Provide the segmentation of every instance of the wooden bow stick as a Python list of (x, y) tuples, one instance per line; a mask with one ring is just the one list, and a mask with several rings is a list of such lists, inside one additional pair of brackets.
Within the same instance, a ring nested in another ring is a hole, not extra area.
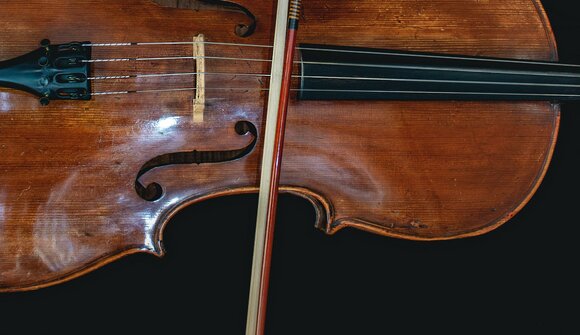
[(298, 27), (301, 0), (279, 0), (277, 14), (268, 106), (265, 135), (258, 209), (249, 302), (246, 335), (264, 335), (270, 270), (280, 175), (282, 160), (286, 118), (287, 114), (295, 48), (296, 44), (296, 34)]

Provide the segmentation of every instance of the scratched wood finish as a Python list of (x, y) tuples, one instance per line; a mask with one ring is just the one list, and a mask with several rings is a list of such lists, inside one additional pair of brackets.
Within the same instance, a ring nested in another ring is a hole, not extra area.
[[(164, 198), (152, 203), (138, 197), (133, 187), (138, 170), (150, 159), (166, 153), (199, 150), (231, 150), (249, 145), (252, 135), (238, 135), (234, 128), (237, 121), (250, 121), (262, 131), (265, 96), (256, 89), (267, 87), (265, 79), (230, 75), (224, 78), (207, 77), (206, 87), (247, 87), (248, 92), (206, 91), (205, 121), (199, 125), (192, 122), (192, 92), (99, 97), (87, 102), (55, 102), (41, 108), (36, 98), (19, 92), (0, 89), (0, 291), (35, 289), (68, 280), (130, 253), (142, 252), (163, 255), (162, 230), (169, 218), (186, 205), (213, 197), (257, 190), (261, 144), (246, 157), (232, 162), (196, 165), (172, 165), (156, 169), (142, 176), (143, 184), (157, 182), (165, 188)], [(548, 103), (462, 102), (291, 102), (282, 179), (283, 190), (309, 198), (319, 213), (318, 227), (330, 234), (349, 226), (380, 234), (418, 240), (449, 239), (482, 234), (504, 223), (525, 204), (543, 178), (555, 143), (559, 121), (559, 106)], [(538, 0), (395, 0), (305, 0), (300, 42), (374, 47), (556, 61), (557, 55), (551, 30)], [(259, 24), (255, 35), (242, 40), (233, 33), (235, 25), (246, 20), (242, 14), (208, 9), (197, 10), (166, 8), (145, 0), (55, 0), (1, 1), (0, 59), (11, 58), (36, 48), (40, 39), (49, 38), (56, 44), (76, 40), (99, 42), (145, 41), (189, 41), (202, 32), (208, 40), (263, 44), (271, 43), (273, 2), (269, 0), (239, 0), (257, 16)], [(192, 71), (193, 61), (128, 64), (102, 64), (95, 67), (95, 74)], [(134, 87), (173, 87), (192, 86), (193, 77), (101, 83), (94, 85), (97, 91)], [(170, 55), (191, 53), (187, 47), (94, 49), (94, 59), (131, 55)], [(268, 73), (268, 63), (207, 60), (206, 69), (211, 72)], [(270, 57), (267, 49), (208, 46), (207, 55), (254, 58)]]

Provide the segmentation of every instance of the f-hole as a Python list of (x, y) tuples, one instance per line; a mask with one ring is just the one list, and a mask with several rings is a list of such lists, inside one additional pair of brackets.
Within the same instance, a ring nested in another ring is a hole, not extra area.
[(143, 199), (147, 201), (155, 201), (161, 198), (164, 193), (164, 189), (159, 183), (153, 182), (146, 186), (141, 183), (140, 178), (151, 170), (164, 166), (180, 164), (200, 164), (217, 163), (231, 161), (244, 157), (250, 153), (254, 148), (257, 142), (257, 129), (251, 122), (245, 121), (238, 121), (235, 126), (235, 130), (237, 134), (242, 136), (250, 133), (253, 138), (251, 143), (244, 148), (224, 151), (197, 151), (169, 153), (155, 157), (144, 164), (139, 171), (135, 180), (135, 189), (138, 195)]
[(248, 37), (254, 33), (257, 24), (255, 15), (250, 10), (243, 6), (232, 1), (218, 0), (151, 0), (162, 6), (174, 8), (185, 8), (195, 10), (200, 10), (205, 9), (226, 11), (240, 13), (244, 14), (249, 19), (249, 24), (242, 23), (236, 24), (235, 31), (236, 35), (240, 37)]

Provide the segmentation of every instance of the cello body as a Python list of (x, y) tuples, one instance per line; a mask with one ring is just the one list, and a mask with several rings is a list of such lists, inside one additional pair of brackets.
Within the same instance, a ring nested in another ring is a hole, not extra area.
[[(258, 191), (267, 81), (241, 73), (269, 73), (269, 62), (209, 59), (203, 64), (208, 72), (233, 74), (224, 78), (207, 76), (202, 119), (196, 117), (195, 94), (189, 91), (117, 96), (97, 96), (89, 101), (55, 101), (44, 107), (34, 97), (19, 91), (4, 89), (0, 92), (0, 291), (32, 290), (69, 280), (128, 254), (143, 252), (163, 256), (163, 229), (168, 220), (187, 205), (217, 197)], [(387, 236), (417, 240), (453, 239), (483, 234), (505, 223), (526, 204), (544, 177), (555, 145), (559, 126), (559, 105), (550, 102), (306, 101), (291, 100), (280, 190), (306, 198), (313, 204), (317, 215), (316, 226), (330, 235), (348, 226)], [(520, 59), (557, 61), (557, 51), (549, 23), (538, 0), (497, 1), (437, 0), (384, 2), (379, 0), (343, 1), (316, 0), (305, 2), (299, 41), (303, 43), (355, 46)], [(166, 7), (147, 0), (115, 1), (111, 0), (43, 1), (3, 1), (0, 10), (7, 18), (0, 23), (0, 59), (11, 59), (34, 49), (43, 38), (53, 42), (90, 41), (94, 43), (180, 41), (192, 41), (202, 33), (207, 41), (271, 45), (274, 4), (270, 1), (238, 1), (258, 18), (257, 30), (247, 38), (237, 36), (235, 26), (247, 17), (235, 12), (203, 8), (196, 10)], [(178, 72), (193, 71), (196, 61), (166, 62), (153, 60), (136, 64), (94, 64), (96, 74)], [(170, 46), (93, 49), (93, 58), (152, 57), (191, 54), (191, 46)], [(96, 83), (93, 89), (106, 92), (128, 87), (163, 88), (191, 85), (192, 77)], [(237, 158), (218, 162), (160, 164), (164, 158), (194, 151), (219, 153), (246, 148)], [(208, 55), (241, 59), (269, 59), (270, 49), (208, 45), (205, 51)], [(136, 185), (160, 184), (164, 194), (158, 199), (144, 199), (136, 190)], [(234, 87), (248, 90), (213, 90), (209, 87)], [(160, 163), (148, 170), (149, 162)]]

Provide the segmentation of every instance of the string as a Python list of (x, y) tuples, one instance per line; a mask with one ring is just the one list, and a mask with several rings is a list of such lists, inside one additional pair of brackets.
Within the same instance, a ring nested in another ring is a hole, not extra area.
[[(295, 61), (296, 64), (304, 64), (338, 66), (418, 70), (496, 74), (580, 78), (580, 74), (559, 72), (549, 72), (518, 70), (511, 70), (479, 69), (380, 64), (368, 64), (329, 62)], [(404, 78), (359, 77), (329, 76), (315, 76), (295, 75), (294, 78), (331, 79), (336, 80), (406, 82), (459, 84), (504, 85), (559, 87), (579, 88), (580, 85), (572, 84), (542, 83), (507, 82), (468, 80), (439, 80)], [(420, 54), (408, 54), (400, 52), (334, 49), (311, 47), (298, 47), (298, 49), (326, 52), (355, 53), (362, 54), (437, 59), (444, 59), (473, 61), (478, 60), (501, 63), (543, 65), (563, 67), (580, 68), (580, 65), (564, 64), (545, 62), (512, 60), (488, 58), (477, 59), (463, 56)], [(408, 91), (357, 90), (312, 89), (301, 89), (301, 91), (379, 93), (392, 94), (434, 94), (516, 96), (567, 97), (579, 97), (573, 94), (511, 93), (473, 92)], [(164, 57), (138, 57), (83, 60), (87, 63), (145, 61), (162, 61), (208, 59), (270, 63), (271, 59), (212, 56), (168, 56)], [(183, 45), (201, 44), (260, 48), (273, 48), (269, 45), (217, 42), (132, 42), (130, 43), (88, 43), (83, 46), (98, 47), (105, 47)], [(268, 77), (268, 74), (252, 73), (187, 72), (181, 73), (162, 73), (127, 75), (111, 75), (90, 77), (89, 80), (118, 80), (136, 78), (206, 75), (222, 75)], [(106, 95), (140, 93), (185, 91), (195, 91), (197, 88), (179, 88), (173, 89), (137, 90), (128, 91), (98, 92), (92, 95)], [(240, 90), (247, 91), (255, 89), (239, 88), (215, 88), (219, 90)], [(263, 91), (269, 89), (257, 89)], [(300, 91), (296, 88), (292, 91)]]
[[(580, 74), (556, 72), (539, 72), (520, 70), (502, 70), (480, 69), (471, 69), (443, 67), (417, 66), (378, 64), (341, 63), (333, 62), (295, 61), (295, 64), (323, 65), (336, 66), (363, 67), (394, 69), (421, 70), (436, 71), (454, 72), (477, 73), (495, 74), (518, 75), (536, 76), (551, 77), (559, 77), (580, 78)], [(209, 59), (242, 61), (251, 62), (272, 62), (268, 59), (228, 57), (208, 56), (171, 56), (169, 57), (123, 58), (95, 59), (80, 61), (86, 63), (124, 62), (137, 61), (161, 61), (184, 60)]]
[(137, 42), (115, 43), (87, 43), (81, 46), (88, 47), (112, 47), (135, 46), (155, 46), (178, 45), (186, 45), (190, 46), (194, 44), (214, 45), (229, 46), (247, 47), (262, 48), (274, 48), (270, 45), (251, 44), (239, 43), (220, 42), (198, 41), (194, 42), (191, 41), (187, 42)]
[[(535, 86), (558, 87), (565, 87), (580, 88), (579, 84), (539, 83), (508, 82), (486, 81), (446, 80), (417, 79), (407, 78), (391, 78), (369, 77), (328, 76), (306, 75), (293, 75), (293, 78), (326, 79), (341, 80), (368, 81), (406, 82), (431, 83), (470, 84), (492, 85), (521, 86)], [(215, 72), (184, 72), (182, 73), (170, 73), (148, 74), (121, 75), (103, 76), (89, 77), (88, 80), (96, 81), (97, 80), (115, 80), (141, 78), (164, 77), (183, 76), (206, 75), (242, 76), (263, 77), (270, 77), (270, 74), (250, 73), (237, 73)]]
[(95, 81), (104, 80), (113, 80), (126, 79), (143, 78), (166, 77), (181, 76), (209, 75), (226, 75), (241, 76), (264, 77), (270, 77), (270, 74), (248, 73), (236, 73), (214, 72), (184, 72), (180, 73), (168, 73), (146, 74), (118, 75), (110, 75), (102, 76), (88, 77), (87, 80)]
[[(291, 91), (296, 91), (344, 93), (358, 93), (389, 94), (438, 95), (468, 95), (517, 97), (553, 97), (580, 98), (580, 94), (565, 94), (531, 93), (513, 93), (491, 92), (463, 92), (441, 91), (424, 91), (402, 90), (352, 90), (330, 89), (291, 89)], [(123, 91), (95, 92), (90, 94), (94, 96), (115, 95), (119, 95), (141, 93), (160, 93), (167, 92), (190, 91), (196, 91), (198, 88), (190, 87), (185, 88), (163, 89), (139, 90)], [(246, 92), (249, 91), (269, 91), (269, 88), (235, 88), (205, 88), (205, 90), (212, 90), (229, 91), (238, 90)]]
[[(472, 61), (476, 60), (502, 63), (555, 66), (562, 67), (580, 68), (580, 65), (538, 61), (514, 60), (505, 59), (468, 57), (451, 55), (414, 54), (409, 54), (402, 52), (358, 50), (334, 49), (310, 47), (297, 47), (297, 50), (303, 50), (329, 52), (350, 53), (374, 55), (392, 56), (413, 57), (436, 59), (459, 60), (463, 60)], [(190, 45), (195, 43), (199, 44), (243, 47), (264, 48), (272, 48), (271, 45), (237, 43), (201, 41), (199, 42), (138, 42), (116, 43), (88, 43), (82, 45), (89, 47), (110, 47), (137, 46)]]
[(143, 61), (154, 61), (177, 60), (184, 60), (207, 59), (230, 60), (240, 61), (259, 62), (272, 62), (268, 59), (245, 58), (229, 57), (207, 56), (171, 56), (169, 57), (155, 57), (121, 58), (97, 59), (81, 60), (82, 63), (95, 63), (118, 62)]
[[(162, 89), (137, 90), (118, 91), (102, 92), (94, 92), (90, 94), (93, 96), (121, 95), (143, 93), (159, 93), (174, 92), (191, 91), (195, 91), (198, 89), (194, 87), (186, 87), (182, 88)], [(211, 90), (230, 91), (234, 90), (249, 91), (267, 91), (270, 89), (265, 89), (259, 88), (261, 89), (247, 88), (205, 88), (205, 90)]]

